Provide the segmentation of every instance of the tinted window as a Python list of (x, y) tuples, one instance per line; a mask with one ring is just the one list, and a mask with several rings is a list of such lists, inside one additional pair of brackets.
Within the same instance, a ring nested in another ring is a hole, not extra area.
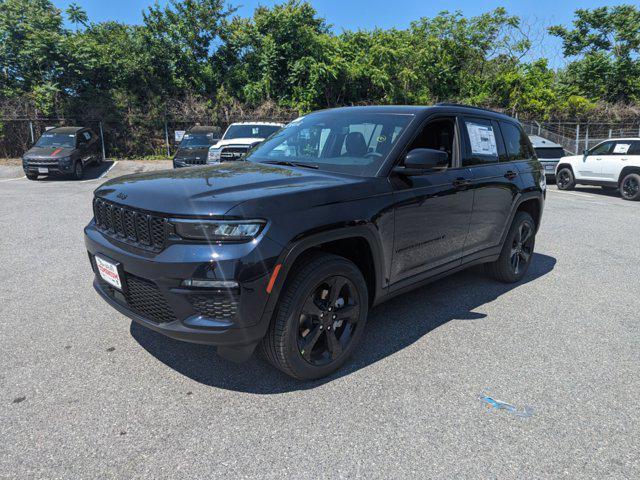
[(275, 125), (231, 125), (224, 134), (223, 138), (226, 139), (249, 138), (258, 138), (263, 139), (268, 137), (279, 130), (282, 127)]
[(323, 170), (339, 172), (362, 176), (374, 176), (377, 172), (403, 131), (412, 119), (413, 115), (360, 112), (340, 112), (329, 111), (315, 113), (295, 120), (249, 153), (246, 157), (248, 161), (269, 163), (290, 162), (308, 164)]
[(562, 157), (566, 156), (564, 150), (559, 147), (555, 148), (536, 148), (536, 153), (539, 159), (558, 159)]
[(605, 155), (609, 154), (612, 150), (615, 142), (605, 142), (598, 145), (597, 145), (590, 150), (588, 154), (591, 155)]
[(640, 155), (640, 141), (634, 141), (630, 150), (630, 154), (633, 155)]
[(433, 149), (446, 152), (448, 155), (448, 165), (452, 167), (453, 161), (453, 154), (455, 142), (455, 118), (442, 118), (428, 122), (410, 145), (407, 151), (419, 148)]
[(528, 159), (532, 157), (532, 153), (527, 136), (524, 133), (519, 127), (514, 124), (504, 122), (500, 122), (500, 124), (504, 140), (507, 153), (511, 161)]
[(487, 163), (496, 163), (499, 161), (498, 138), (499, 134), (494, 124), (489, 120), (477, 118), (465, 118), (464, 122), (468, 147), (468, 154), (462, 163), (465, 165), (471, 165)]
[(200, 133), (194, 134), (186, 133), (180, 143), (179, 148), (184, 149), (190, 149), (207, 148), (215, 143), (214, 133)]
[(62, 147), (75, 148), (75, 135), (71, 134), (48, 133), (44, 133), (37, 142), (35, 146), (45, 148)]

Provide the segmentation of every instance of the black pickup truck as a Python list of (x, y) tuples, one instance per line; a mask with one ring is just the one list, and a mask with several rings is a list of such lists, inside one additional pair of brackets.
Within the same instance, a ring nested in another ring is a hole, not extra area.
[(91, 129), (83, 127), (57, 127), (49, 130), (42, 134), (34, 146), (23, 155), (23, 169), (27, 178), (35, 181), (39, 175), (65, 174), (70, 175), (77, 179), (81, 179), (84, 174), (85, 167), (91, 164), (99, 164), (102, 160), (101, 142), (97, 136)]
[(398, 294), (476, 264), (485, 264), (488, 274), (502, 282), (521, 281), (532, 261), (536, 234), (540, 225), (546, 192), (545, 175), (529, 140), (516, 120), (487, 110), (443, 103), (432, 107), (405, 106), (355, 107), (321, 111), (297, 119), (250, 152), (244, 162), (223, 163), (205, 167), (138, 174), (111, 180), (95, 190), (94, 217), (85, 229), (85, 242), (95, 275), (94, 288), (113, 307), (145, 327), (183, 341), (216, 345), (219, 355), (234, 360), (246, 360), (258, 345), (271, 364), (297, 379), (311, 379), (331, 374), (347, 360), (361, 338), (370, 308)]

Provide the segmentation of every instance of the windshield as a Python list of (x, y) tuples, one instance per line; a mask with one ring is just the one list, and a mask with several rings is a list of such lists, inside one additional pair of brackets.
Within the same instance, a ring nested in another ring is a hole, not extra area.
[(256, 125), (244, 124), (242, 125), (231, 125), (225, 133), (223, 139), (252, 138), (258, 138), (263, 139), (268, 137), (282, 128), (277, 125)]
[(207, 148), (216, 143), (216, 139), (213, 133), (205, 133), (191, 134), (187, 133), (184, 136), (179, 146), (180, 149), (192, 149)]
[(374, 176), (406, 127), (412, 119), (414, 115), (386, 113), (327, 111), (302, 117), (292, 122), (271, 138), (255, 148), (246, 159), (255, 162), (293, 162), (313, 166), (323, 170), (338, 172), (361, 176)]
[(564, 150), (558, 146), (554, 148), (536, 148), (536, 152), (539, 159), (558, 159), (562, 157), (566, 156)]
[(59, 148), (57, 147), (75, 148), (75, 134), (45, 133), (44, 133), (39, 139), (35, 145), (36, 147), (47, 148)]

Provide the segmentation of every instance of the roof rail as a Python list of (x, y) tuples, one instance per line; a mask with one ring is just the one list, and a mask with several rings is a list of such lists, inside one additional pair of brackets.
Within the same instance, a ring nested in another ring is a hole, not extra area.
[(470, 105), (452, 102), (440, 102), (435, 105), (436, 106), (442, 106), (459, 107), (468, 108), (485, 111), (499, 114), (504, 115), (503, 113), (493, 110), (486, 108)]

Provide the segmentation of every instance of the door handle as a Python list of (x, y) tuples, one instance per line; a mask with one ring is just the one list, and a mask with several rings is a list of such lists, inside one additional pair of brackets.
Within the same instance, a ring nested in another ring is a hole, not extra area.
[(504, 174), (504, 177), (508, 179), (508, 180), (512, 180), (516, 178), (518, 175), (518, 173), (514, 171), (510, 170)]
[(456, 189), (461, 190), (465, 189), (470, 186), (472, 182), (469, 180), (462, 177), (460, 177), (453, 181), (453, 185)]

